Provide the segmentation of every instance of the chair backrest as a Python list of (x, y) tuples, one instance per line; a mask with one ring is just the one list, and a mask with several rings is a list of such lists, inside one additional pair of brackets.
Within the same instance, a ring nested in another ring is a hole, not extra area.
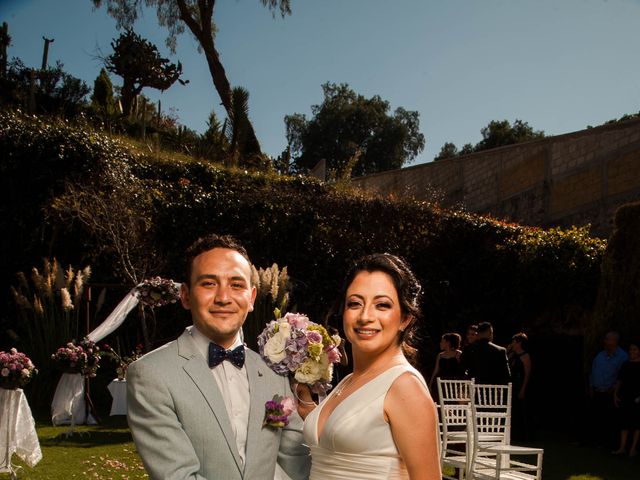
[(484, 446), (488, 443), (503, 444), (504, 440), (509, 428), (508, 416), (502, 412), (489, 411), (483, 410), (473, 405), (473, 416), (472, 420), (475, 438)]
[(437, 379), (438, 398), (440, 405), (453, 404), (467, 404), (471, 402), (473, 391), (473, 380), (445, 380), (438, 378)]
[(473, 402), (476, 406), (486, 410), (487, 409), (492, 409), (501, 410), (506, 409), (510, 413), (512, 402), (512, 384), (510, 383), (506, 385), (494, 385), (474, 384)]

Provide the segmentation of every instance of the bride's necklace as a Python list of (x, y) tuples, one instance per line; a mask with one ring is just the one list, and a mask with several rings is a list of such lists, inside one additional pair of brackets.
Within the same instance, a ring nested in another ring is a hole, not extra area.
[(359, 380), (363, 380), (362, 379), (384, 370), (386, 366), (381, 368), (374, 369), (370, 371), (366, 371), (361, 375), (355, 378), (353, 374), (341, 385), (338, 386), (334, 391), (334, 395), (338, 397), (342, 396), (344, 390)]

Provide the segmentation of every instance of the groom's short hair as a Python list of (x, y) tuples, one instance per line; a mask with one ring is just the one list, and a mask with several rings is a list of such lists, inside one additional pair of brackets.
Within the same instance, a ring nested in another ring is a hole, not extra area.
[(193, 261), (198, 255), (216, 248), (232, 249), (242, 255), (251, 265), (251, 261), (246, 250), (237, 239), (230, 235), (220, 235), (212, 233), (202, 237), (198, 238), (186, 251), (185, 259), (186, 263), (186, 276), (185, 281), (190, 285)]

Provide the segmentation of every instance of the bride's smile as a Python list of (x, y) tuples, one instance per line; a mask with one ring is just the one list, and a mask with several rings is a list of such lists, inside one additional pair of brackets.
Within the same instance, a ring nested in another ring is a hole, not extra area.
[(378, 353), (399, 348), (399, 332), (407, 326), (410, 320), (402, 313), (396, 289), (392, 279), (388, 274), (378, 271), (371, 272), (363, 271), (356, 275), (347, 292), (343, 318), (345, 334), (355, 350), (359, 350), (363, 353)]

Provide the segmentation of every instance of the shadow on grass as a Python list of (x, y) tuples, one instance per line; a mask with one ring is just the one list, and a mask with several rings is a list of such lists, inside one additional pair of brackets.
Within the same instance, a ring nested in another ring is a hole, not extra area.
[(594, 446), (576, 439), (577, 435), (566, 433), (546, 431), (540, 432), (539, 440), (530, 445), (544, 448), (543, 480), (634, 480), (640, 478), (640, 462), (638, 458), (618, 457), (612, 455), (608, 449)]
[(75, 447), (93, 447), (101, 445), (111, 445), (128, 443), (132, 441), (131, 434), (127, 431), (102, 431), (98, 429), (77, 431), (68, 436), (65, 432), (61, 432), (56, 436), (40, 439), (41, 446), (49, 447), (50, 446), (62, 447), (66, 446)]

